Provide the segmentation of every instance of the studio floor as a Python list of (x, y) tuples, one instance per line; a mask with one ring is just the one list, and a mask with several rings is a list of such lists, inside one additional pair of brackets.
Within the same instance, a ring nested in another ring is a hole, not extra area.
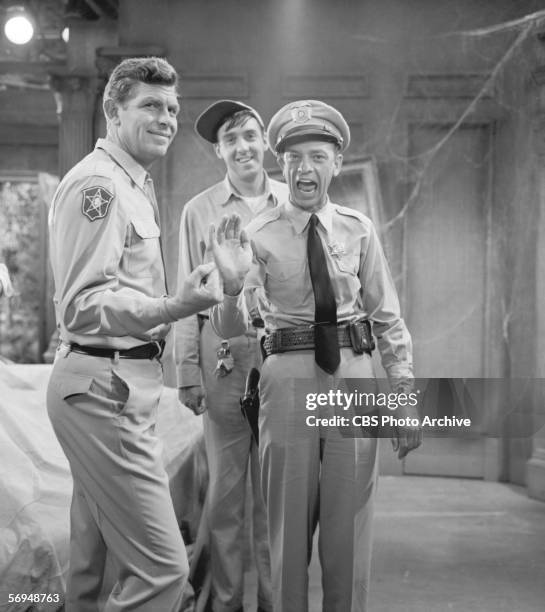
[[(543, 612), (545, 608), (545, 503), (529, 499), (524, 488), (493, 482), (478, 480), (406, 476), (384, 476), (380, 478), (375, 517), (373, 568), (369, 612)], [(310, 612), (321, 612), (320, 567), (315, 553), (310, 568)], [(250, 571), (247, 575), (246, 610), (253, 612), (255, 599), (255, 574)]]

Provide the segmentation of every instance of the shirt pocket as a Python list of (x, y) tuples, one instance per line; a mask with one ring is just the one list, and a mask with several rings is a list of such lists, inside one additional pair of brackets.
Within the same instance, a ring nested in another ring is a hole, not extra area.
[(291, 260), (268, 262), (266, 268), (267, 276), (265, 290), (267, 297), (279, 310), (286, 311), (291, 311), (295, 305), (301, 302), (302, 291), (305, 285), (306, 259)]
[(158, 257), (160, 261), (160, 249), (159, 245), (160, 229), (154, 219), (150, 218), (132, 218), (130, 222), (129, 235), (126, 246), (127, 254), (127, 269), (130, 274), (140, 277), (150, 277), (154, 275), (154, 270), (157, 265)]
[(296, 260), (292, 260), (268, 262), (266, 270), (268, 275), (273, 283), (282, 283), (301, 282), (304, 268), (306, 262), (303, 258)]

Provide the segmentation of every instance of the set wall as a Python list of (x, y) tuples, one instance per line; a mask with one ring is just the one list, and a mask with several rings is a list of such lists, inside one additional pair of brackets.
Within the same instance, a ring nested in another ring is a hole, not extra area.
[[(427, 117), (442, 121), (463, 111), (469, 100), (441, 99), (427, 100), (407, 99), (407, 87), (411, 78), (417, 75), (483, 73), (491, 72), (505, 50), (511, 34), (481, 38), (477, 45), (472, 36), (444, 36), (447, 32), (471, 30), (506, 21), (539, 10), (538, 2), (485, 1), (410, 1), (393, 0), (369, 2), (308, 0), (264, 2), (210, 0), (205, 3), (194, 0), (149, 3), (142, 0), (121, 1), (118, 33), (120, 45), (161, 44), (182, 76), (182, 124), (172, 151), (162, 170), (164, 199), (175, 203), (176, 210), (169, 213), (167, 239), (172, 251), (175, 242), (174, 229), (185, 201), (222, 175), (223, 169), (210, 148), (193, 134), (192, 125), (197, 115), (207, 104), (220, 97), (241, 99), (257, 107), (266, 119), (282, 104), (292, 99), (319, 96), (334, 104), (345, 113), (352, 125), (353, 141), (348, 155), (353, 157), (370, 153), (378, 158), (386, 211), (391, 216), (402, 206), (409, 180), (407, 164), (397, 159), (406, 153), (407, 125), (415, 115), (420, 122)], [(269, 156), (267, 163), (274, 167), (274, 160)]]
[(57, 174), (58, 142), (58, 122), (53, 94), (47, 90), (33, 90), (7, 87), (0, 91), (0, 176), (25, 173), (36, 174), (40, 172), (48, 172), (52, 174)]

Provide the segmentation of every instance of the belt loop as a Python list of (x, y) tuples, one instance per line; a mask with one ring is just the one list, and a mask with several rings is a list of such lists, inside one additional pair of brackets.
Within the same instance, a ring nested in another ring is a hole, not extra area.
[(158, 352), (157, 353), (154, 357), (150, 358), (150, 360), (155, 358), (159, 361), (160, 361), (163, 355), (166, 342), (163, 340), (159, 341), (153, 341), (153, 344), (155, 344), (157, 348)]
[(114, 351), (113, 361), (114, 365), (118, 365), (119, 364), (120, 354), (119, 356), (119, 351), (115, 350), (117, 351)]

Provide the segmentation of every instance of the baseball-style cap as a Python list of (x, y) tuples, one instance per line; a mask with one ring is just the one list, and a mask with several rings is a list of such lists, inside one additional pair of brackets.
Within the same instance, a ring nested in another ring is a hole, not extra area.
[(267, 131), (269, 146), (276, 153), (281, 153), (286, 143), (290, 140), (312, 138), (335, 142), (343, 152), (348, 146), (350, 141), (350, 129), (342, 114), (335, 108), (323, 102), (315, 100), (300, 100), (285, 105), (271, 118)]
[(212, 143), (217, 143), (217, 134), (218, 130), (224, 122), (237, 112), (245, 110), (251, 112), (264, 130), (264, 123), (258, 112), (253, 108), (239, 101), (227, 100), (220, 100), (215, 102), (208, 107), (200, 114), (195, 123), (195, 130), (204, 139)]

